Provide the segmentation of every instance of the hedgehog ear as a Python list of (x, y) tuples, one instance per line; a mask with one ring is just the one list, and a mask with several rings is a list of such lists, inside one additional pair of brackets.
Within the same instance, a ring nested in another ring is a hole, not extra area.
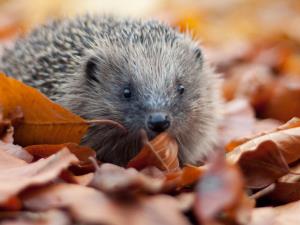
[(197, 60), (201, 60), (202, 62), (202, 52), (200, 48), (196, 48), (194, 51), (194, 54)]
[(196, 60), (200, 65), (201, 68), (203, 64), (203, 59), (202, 50), (198, 47), (194, 49), (194, 55), (196, 59)]
[(96, 58), (94, 57), (90, 57), (92, 58), (89, 58), (85, 66), (85, 72), (87, 79), (94, 81), (99, 82), (99, 80), (97, 76), (98, 64), (98, 62)]

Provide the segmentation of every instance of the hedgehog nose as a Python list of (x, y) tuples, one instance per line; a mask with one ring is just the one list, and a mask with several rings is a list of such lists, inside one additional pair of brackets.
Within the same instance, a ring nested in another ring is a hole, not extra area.
[(170, 121), (168, 115), (164, 113), (156, 113), (158, 112), (150, 114), (148, 118), (147, 125), (149, 129), (155, 132), (162, 132), (166, 130), (170, 125)]

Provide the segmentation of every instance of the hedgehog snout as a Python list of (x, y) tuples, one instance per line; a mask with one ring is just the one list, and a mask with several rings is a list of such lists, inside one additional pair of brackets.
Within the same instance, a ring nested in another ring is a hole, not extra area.
[(149, 115), (146, 123), (148, 128), (152, 131), (157, 132), (155, 133), (160, 133), (166, 130), (170, 127), (171, 123), (170, 118), (166, 113), (162, 112), (156, 112), (149, 114)]

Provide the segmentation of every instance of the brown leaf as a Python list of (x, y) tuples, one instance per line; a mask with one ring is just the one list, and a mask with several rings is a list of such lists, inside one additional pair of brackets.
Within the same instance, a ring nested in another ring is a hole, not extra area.
[(179, 163), (177, 155), (178, 153), (178, 146), (176, 140), (172, 138), (166, 133), (162, 133), (156, 137), (150, 142), (146, 140), (144, 146), (137, 156), (132, 159), (128, 164), (127, 167), (132, 167), (140, 170), (148, 166), (155, 166), (160, 169), (164, 171), (174, 171), (179, 170)]
[(221, 146), (223, 146), (233, 139), (251, 135), (254, 129), (255, 121), (254, 111), (246, 100), (238, 99), (224, 104), (224, 117), (220, 126), (219, 134)]
[(22, 205), (22, 204), (19, 198), (15, 196), (13, 196), (11, 197), (4, 202), (0, 203), (0, 209), (8, 210), (12, 210), (16, 211), (21, 209)]
[(198, 167), (190, 165), (185, 165), (180, 171), (170, 172), (166, 174), (166, 181), (165, 186), (172, 189), (177, 188), (177, 190), (196, 184), (202, 176), (205, 171), (207, 170), (207, 166), (202, 166)]
[(300, 78), (297, 76), (292, 77), (290, 76), (284, 76), (277, 82), (274, 88), (274, 93), (269, 103), (265, 105), (265, 109), (261, 113), (262, 116), (268, 118), (268, 117), (277, 119), (283, 121), (287, 121), (294, 117), (300, 117)]
[(9, 113), (7, 118), (4, 118), (3, 111), (1, 105), (0, 106), (0, 140), (6, 143), (13, 143), (14, 126), (17, 126), (23, 119), (23, 114), (20, 108), (18, 107), (13, 111)]
[(45, 145), (34, 145), (25, 147), (25, 150), (35, 157), (36, 159), (43, 158), (47, 157), (58, 152), (65, 147), (69, 149), (69, 151), (75, 155), (82, 163), (88, 163), (90, 162), (89, 158), (91, 157), (95, 158), (96, 156), (96, 152), (92, 149), (88, 147), (82, 146), (77, 145), (79, 144), (73, 143), (66, 143), (62, 144), (50, 145), (43, 144)]
[(266, 141), (261, 143), (256, 147), (256, 151), (247, 151), (242, 154), (237, 162), (243, 172), (247, 187), (250, 188), (263, 188), (271, 184), (277, 180), (277, 179), (286, 174), (289, 173), (289, 168), (279, 149), (277, 147), (275, 143), (271, 141)]
[(27, 165), (27, 163), (25, 161), (10, 154), (4, 150), (0, 149), (0, 171), (2, 171), (4, 169), (14, 168), (15, 167)]
[(298, 164), (292, 167), (291, 169), (292, 173), (287, 174), (279, 178), (277, 182), (273, 184), (274, 188), (263, 196), (263, 201), (267, 201), (273, 204), (283, 204), (288, 203), (294, 201), (300, 200), (300, 195), (299, 191), (300, 185), (300, 165), (298, 162)]
[[(243, 185), (244, 185), (242, 176), (239, 170), (236, 166), (226, 163), (222, 156), (219, 155), (213, 160), (208, 169), (203, 175), (196, 188), (197, 194), (194, 211), (200, 224), (214, 224), (220, 220), (240, 222), (248, 221), (249, 212), (253, 206), (253, 202), (244, 195), (243, 190)], [(220, 214), (226, 215), (225, 218), (219, 218)]]
[(53, 155), (46, 159), (42, 159), (36, 162), (29, 164), (19, 159), (15, 158), (0, 150), (0, 166), (1, 170), (0, 175), (0, 203), (6, 202), (9, 199), (19, 193), (19, 192), (32, 185), (44, 184), (58, 177), (61, 171), (66, 168), (73, 163), (77, 163), (78, 161), (74, 155), (70, 153), (68, 149), (63, 149), (63, 150)]
[(230, 152), (231, 151), (240, 145), (250, 140), (268, 133), (275, 132), (279, 130), (283, 130), (300, 126), (300, 119), (295, 117), (290, 120), (284, 124), (283, 124), (276, 120), (270, 119), (266, 119), (257, 121), (256, 124), (256, 131), (254, 135), (237, 139), (232, 140), (225, 146), (226, 150), (226, 152)]
[(233, 66), (230, 72), (231, 76), (225, 80), (223, 89), (225, 98), (228, 100), (231, 100), (235, 98), (246, 98), (254, 108), (259, 108), (268, 102), (272, 96), (273, 90), (273, 84), (275, 80), (271, 73), (270, 69), (266, 66), (261, 64), (252, 64), (248, 64), (240, 65)]
[(1, 141), (0, 142), (0, 148), (1, 150), (6, 152), (13, 156), (14, 156), (25, 161), (29, 163), (30, 162), (33, 160), (33, 156), (26, 151), (20, 146), (9, 143), (5, 143)]
[(16, 108), (20, 107), (24, 114), (24, 121), (16, 128), (14, 138), (15, 136), (15, 142), (23, 146), (35, 144), (43, 144), (41, 143), (53, 144), (71, 142), (79, 143), (82, 137), (86, 132), (88, 128), (88, 123), (84, 120), (51, 101), (38, 91), (14, 79), (1, 74), (0, 75), (0, 105), (3, 109), (3, 114), (4, 118), (8, 117), (8, 114)]
[(68, 210), (74, 219), (75, 221), (83, 223), (119, 225), (138, 225), (142, 224), (147, 225), (155, 225), (159, 224), (170, 225), (188, 225), (189, 223), (180, 212), (178, 203), (174, 198), (163, 195), (159, 195), (151, 197), (142, 197), (125, 200), (119, 200), (113, 199), (102, 193), (91, 188), (77, 185), (67, 184), (53, 184), (35, 191), (25, 193), (23, 196), (23, 200), (26, 208), (36, 211), (42, 211), (54, 208), (64, 208)]
[(220, 125), (219, 130), (219, 143), (220, 147), (226, 146), (226, 150), (229, 151), (233, 148), (242, 143), (250, 139), (249, 137), (269, 131), (273, 130), (278, 127), (281, 123), (275, 120), (266, 119), (264, 120), (259, 120), (255, 118), (255, 113), (248, 102), (244, 99), (235, 99), (235, 100), (228, 102), (224, 105), (224, 112), (223, 119)]
[(1, 225), (70, 225), (71, 221), (67, 214), (61, 211), (57, 210), (48, 210), (50, 211), (35, 213), (37, 212), (19, 212), (14, 214), (0, 215), (2, 222), (1, 220)]
[(88, 186), (90, 184), (94, 177), (94, 173), (88, 173), (83, 175), (75, 176), (72, 172), (68, 170), (64, 170), (60, 175), (60, 179), (61, 178), (65, 181), (69, 183), (77, 184), (85, 186)]
[(152, 178), (139, 172), (133, 168), (124, 169), (124, 168), (111, 164), (102, 164), (96, 171), (93, 179), (90, 184), (90, 186), (94, 187), (106, 193), (123, 193), (127, 194), (130, 192), (139, 192), (156, 193), (162, 189), (164, 181), (164, 179)]
[(299, 209), (300, 211), (300, 201), (295, 202), (291, 203), (281, 206), (277, 207), (270, 207), (258, 208), (254, 210), (253, 210), (251, 223), (248, 224), (251, 225), (296, 225), (300, 224)]
[[(227, 159), (239, 165), (246, 177), (247, 185), (249, 187), (253, 187), (262, 188), (272, 183), (280, 177), (289, 172), (287, 165), (296, 161), (300, 158), (300, 127), (293, 127), (295, 128), (283, 129), (278, 129), (277, 131), (261, 135), (237, 147), (232, 151), (227, 154)], [(289, 126), (282, 126), (285, 127)]]
[(300, 195), (299, 191), (300, 187), (300, 183), (298, 182), (291, 183), (285, 182), (277, 182), (273, 191), (264, 196), (263, 198), (270, 203), (277, 204), (284, 204), (300, 200)]

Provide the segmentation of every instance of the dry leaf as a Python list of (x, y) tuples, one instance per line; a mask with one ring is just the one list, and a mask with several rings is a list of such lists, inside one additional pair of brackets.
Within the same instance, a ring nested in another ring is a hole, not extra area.
[(35, 157), (36, 159), (43, 158), (47, 157), (58, 152), (62, 149), (64, 148), (68, 148), (70, 152), (74, 154), (80, 161), (82, 163), (90, 163), (89, 157), (95, 158), (96, 156), (96, 152), (92, 149), (88, 147), (82, 146), (77, 145), (79, 144), (73, 143), (63, 143), (65, 144), (49, 145), (34, 145), (25, 147), (25, 150)]
[(279, 79), (274, 87), (274, 93), (269, 103), (265, 105), (265, 109), (260, 113), (264, 117), (268, 117), (273, 118), (284, 121), (288, 121), (293, 117), (300, 117), (300, 78), (295, 76), (296, 77), (290, 77), (286, 76)]
[(20, 107), (24, 114), (24, 121), (16, 128), (14, 137), (16, 143), (25, 146), (35, 144), (44, 144), (42, 143), (53, 144), (71, 142), (79, 143), (82, 137), (86, 132), (88, 128), (87, 122), (77, 116), (51, 101), (38, 91), (14, 79), (1, 74), (0, 75), (0, 105), (3, 109), (3, 114), (4, 118), (8, 117), (9, 113), (16, 109), (18, 107)]
[(300, 224), (299, 209), (300, 211), (300, 201), (295, 202), (291, 203), (281, 206), (272, 208), (272, 207), (259, 208), (254, 210), (253, 210), (251, 223), (248, 225), (296, 225)]
[(91, 181), (90, 186), (94, 187), (106, 193), (128, 194), (130, 192), (134, 193), (139, 192), (156, 193), (162, 189), (164, 181), (164, 179), (152, 178), (139, 172), (133, 168), (124, 169), (124, 168), (111, 164), (102, 164), (96, 171), (93, 180)]
[(222, 122), (220, 126), (219, 133), (220, 140), (219, 141), (221, 146), (225, 146), (227, 143), (233, 139), (251, 135), (253, 133), (255, 122), (254, 112), (248, 102), (244, 99), (238, 99), (224, 104), (224, 114)]
[[(196, 199), (194, 211), (200, 224), (217, 224), (217, 221), (234, 221), (238, 223), (248, 221), (250, 211), (253, 206), (253, 202), (244, 195), (243, 188), (244, 183), (243, 180), (242, 175), (236, 166), (226, 163), (224, 158), (220, 155), (218, 155), (213, 160), (199, 182), (196, 191)], [(219, 217), (222, 213), (226, 216), (222, 218)]]
[(252, 64), (245, 64), (247, 65), (236, 66), (231, 69), (233, 70), (229, 72), (231, 76), (224, 81), (224, 88), (223, 86), (224, 95), (227, 100), (231, 100), (237, 98), (244, 98), (248, 100), (251, 105), (255, 108), (259, 108), (263, 106), (269, 101), (272, 96), (273, 88), (273, 84), (275, 80), (271, 73), (270, 69), (266, 66), (257, 64), (258, 65)]
[(224, 105), (224, 112), (223, 119), (220, 125), (219, 130), (219, 144), (221, 147), (225, 146), (227, 151), (231, 151), (235, 147), (245, 142), (255, 135), (260, 134), (263, 132), (271, 131), (281, 125), (279, 121), (267, 119), (263, 120), (259, 120), (255, 117), (255, 113), (246, 99), (235, 99), (235, 100), (228, 102)]
[(23, 200), (26, 208), (36, 211), (42, 211), (54, 208), (63, 208), (67, 209), (75, 220), (75, 221), (83, 223), (121, 225), (138, 225), (142, 224), (147, 225), (155, 225), (159, 224), (170, 225), (189, 225), (189, 223), (180, 212), (178, 204), (176, 200), (169, 196), (159, 195), (151, 197), (143, 197), (126, 201), (113, 199), (94, 189), (82, 186), (69, 184), (56, 184), (41, 188), (38, 190), (26, 193), (23, 196)]
[(165, 188), (168, 189), (172, 189), (177, 188), (177, 190), (191, 186), (197, 183), (201, 178), (203, 174), (207, 169), (207, 167), (206, 166), (202, 166), (198, 167), (190, 165), (186, 165), (179, 171), (172, 172), (165, 174), (166, 178)]
[(169, 136), (168, 133), (162, 133), (149, 142), (146, 140), (144, 146), (137, 156), (136, 156), (128, 163), (127, 167), (133, 167), (140, 170), (148, 166), (155, 166), (160, 169), (164, 171), (168, 171), (169, 172), (179, 170), (179, 163), (177, 155), (178, 153), (178, 146), (176, 140)]
[(182, 168), (182, 173), (180, 177), (180, 179), (177, 184), (177, 187), (184, 187), (186, 186), (195, 184), (202, 176), (205, 171), (206, 171), (207, 167), (204, 166), (200, 167), (196, 167), (191, 165), (187, 165)]
[[(232, 151), (227, 154), (227, 159), (239, 165), (245, 175), (246, 182), (248, 187), (258, 188), (262, 188), (274, 182), (275, 180), (289, 172), (288, 166), (287, 165), (296, 161), (300, 158), (300, 151), (298, 151), (300, 144), (300, 127), (287, 128), (293, 125), (285, 125), (286, 129), (279, 128), (277, 131), (261, 135), (237, 147)], [(290, 122), (289, 124), (295, 124)]]
[[(271, 184), (277, 180), (277, 179), (286, 174), (289, 173), (289, 168), (281, 152), (277, 147), (275, 143), (271, 141), (264, 141), (257, 146), (255, 151), (246, 151), (242, 154), (237, 162), (241, 169), (244, 175), (247, 188), (263, 188)], [(230, 154), (229, 157), (230, 160)]]
[(5, 143), (1, 141), (0, 142), (0, 148), (1, 150), (6, 152), (15, 157), (23, 160), (29, 163), (30, 162), (33, 160), (33, 156), (26, 151), (20, 146), (9, 143)]
[(22, 208), (22, 204), (19, 198), (15, 196), (13, 196), (11, 197), (5, 201), (1, 203), (0, 204), (0, 210), (2, 209), (7, 210), (11, 210), (16, 211), (21, 209)]
[(14, 139), (13, 141), (14, 127), (12, 126), (17, 126), (23, 119), (23, 113), (19, 107), (18, 107), (13, 111), (11, 111), (8, 115), (8, 117), (4, 118), (1, 105), (0, 106), (0, 139), (2, 142), (9, 143), (13, 143)]
[(65, 170), (60, 174), (60, 178), (61, 178), (65, 181), (69, 183), (77, 184), (85, 186), (88, 186), (90, 184), (94, 177), (94, 173), (90, 172), (91, 173), (85, 173), (87, 174), (77, 176), (73, 174), (70, 170)]
[(0, 158), (0, 166), (1, 170), (0, 177), (0, 203), (6, 202), (7, 200), (16, 195), (21, 191), (30, 186), (44, 184), (57, 178), (62, 170), (65, 169), (73, 163), (77, 163), (78, 161), (76, 157), (67, 150), (69, 149), (65, 149), (45, 159), (42, 159), (36, 162), (29, 164), (19, 159), (15, 158), (0, 150), (1, 157)]
[(50, 211), (36, 213), (34, 212), (20, 212), (13, 215), (9, 214), (7, 216), (3, 215), (0, 217), (2, 218), (1, 225), (70, 225), (71, 221), (69, 217), (67, 216), (65, 212), (57, 210), (48, 210)]
[(273, 191), (264, 196), (263, 195), (263, 199), (267, 201), (271, 204), (284, 204), (300, 200), (300, 195), (299, 191), (300, 187), (300, 183), (298, 182), (289, 183), (287, 182), (277, 182)]
[(267, 141), (273, 141), (278, 147), (282, 152), (283, 155), (289, 164), (297, 160), (298, 158), (296, 149), (299, 144), (298, 141), (299, 141), (298, 134), (300, 132), (299, 127), (299, 119), (295, 118), (281, 126), (279, 126), (277, 130), (268, 133), (264, 133), (256, 137), (255, 137), (242, 145), (239, 146), (235, 149), (236, 153), (231, 155), (239, 156), (236, 154), (237, 152), (241, 153), (241, 151), (245, 150), (251, 146), (252, 147), (256, 146), (262, 142)]

